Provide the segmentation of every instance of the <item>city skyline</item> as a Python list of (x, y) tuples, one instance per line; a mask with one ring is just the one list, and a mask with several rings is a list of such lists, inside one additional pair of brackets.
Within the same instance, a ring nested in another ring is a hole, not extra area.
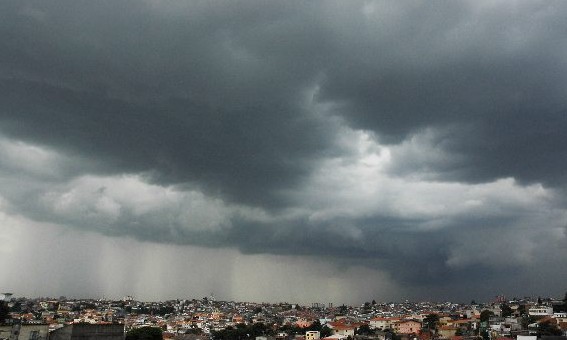
[(323, 302), (358, 304), (369, 298), (400, 300), (488, 300), (494, 293), (563, 296), (567, 279), (567, 75), (566, 2), (519, 1), (401, 2), (394, 1), (232, 2), (170, 1), (81, 2), (61, 1), (3, 1), (0, 6), (0, 287), (21, 296), (135, 296), (151, 302), (182, 296), (208, 296), (212, 290), (222, 300)]
[(483, 301), (474, 298), (467, 301), (450, 301), (446, 299), (442, 299), (437, 301), (431, 300), (410, 300), (408, 299), (396, 300), (387, 299), (378, 301), (369, 296), (363, 303), (349, 305), (323, 301), (312, 301), (308, 303), (301, 304), (296, 301), (261, 301), (227, 300), (219, 299), (212, 293), (208, 296), (181, 296), (172, 299), (158, 300), (141, 300), (134, 296), (129, 295), (116, 298), (111, 297), (75, 296), (52, 296), (48, 295), (44, 296), (16, 296), (12, 293), (8, 293), (0, 294), (0, 301), (11, 302), (11, 303), (28, 300), (41, 301), (67, 301), (71, 302), (90, 301), (96, 301), (100, 302), (109, 301), (113, 301), (149, 303), (165, 303), (175, 301), (179, 302), (198, 301), (203, 304), (232, 303), (260, 305), (262, 304), (275, 305), (286, 305), (303, 307), (307, 308), (338, 309), (342, 307), (364, 307), (369, 304), (373, 306), (386, 306), (392, 304), (402, 306), (405, 304), (429, 304), (434, 305), (438, 308), (443, 305), (448, 306), (452, 305), (469, 306), (499, 306), (513, 304), (525, 304), (533, 306), (561, 304), (567, 297), (567, 292), (562, 296), (549, 296), (545, 295), (541, 296), (520, 296), (508, 297), (504, 295), (495, 295), (491, 299)]

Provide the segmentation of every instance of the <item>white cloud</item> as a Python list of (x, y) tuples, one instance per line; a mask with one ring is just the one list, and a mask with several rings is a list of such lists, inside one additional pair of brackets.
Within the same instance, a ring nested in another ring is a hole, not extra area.
[(253, 217), (255, 212), (242, 207), (228, 205), (219, 199), (211, 198), (196, 190), (184, 191), (178, 190), (171, 186), (163, 186), (148, 183), (141, 175), (123, 175), (121, 176), (83, 176), (64, 184), (45, 193), (41, 197), (41, 202), (51, 212), (57, 216), (75, 221), (88, 221), (94, 224), (107, 224), (117, 222), (120, 217), (126, 215), (139, 220), (149, 219), (157, 222), (152, 227), (157, 229), (173, 227), (190, 230), (214, 231), (231, 227), (231, 218), (237, 214)]
[[(470, 184), (429, 180), (427, 176), (421, 176), (421, 172), (408, 177), (401, 177), (391, 173), (391, 168), (396, 167), (396, 162), (405, 162), (409, 155), (419, 155), (423, 160), (432, 154), (434, 158), (442, 157), (434, 147), (426, 142), (432, 138), (420, 136), (394, 147), (379, 145), (364, 131), (350, 131), (349, 133), (352, 153), (343, 157), (327, 159), (311, 177), (309, 185), (305, 186), (298, 196), (302, 199), (301, 204), (312, 207), (311, 220), (330, 220), (340, 217), (349, 217), (353, 218), (379, 216), (422, 219), (429, 221), (426, 228), (444, 220), (438, 227), (449, 227), (451, 221), (458, 218), (503, 216), (512, 213), (520, 213), (528, 211), (532, 213), (544, 212), (557, 206), (555, 193), (539, 184), (521, 186), (511, 178), (505, 178), (486, 183)], [(425, 131), (426, 136), (432, 132)]]
[(2, 163), (0, 163), (0, 169), (7, 171), (16, 171), (20, 176), (25, 175), (47, 177), (55, 177), (59, 175), (61, 171), (61, 164), (65, 162), (65, 158), (60, 155), (51, 149), (19, 141), (6, 138), (0, 135), (0, 159), (2, 159)]
[[(401, 163), (413, 162), (424, 163), (430, 156), (438, 162), (447, 158), (432, 143), (437, 140), (434, 131), (428, 130), (397, 146), (380, 145), (368, 132), (342, 128), (337, 140), (345, 154), (324, 160), (302, 187), (288, 193), (295, 204), (288, 209), (272, 214), (262, 209), (227, 203), (218, 198), (208, 196), (197, 189), (185, 189), (149, 183), (143, 175), (131, 174), (108, 176), (85, 175), (58, 183), (42, 182), (40, 174), (36, 179), (39, 184), (34, 188), (44, 213), (52, 216), (52, 220), (77, 228), (158, 241), (187, 243), (185, 232), (207, 232), (212, 234), (230, 229), (235, 219), (264, 223), (292, 223), (305, 218), (322, 232), (340, 236), (344, 242), (360, 243), (364, 239), (369, 228), (381, 228), (380, 224), (373, 226), (359, 225), (357, 219), (386, 218), (396, 220), (415, 220), (406, 228), (417, 231), (447, 230), (446, 239), (454, 244), (450, 246), (446, 265), (456, 268), (475, 264), (508, 265), (530, 265), (540, 243), (529, 239), (518, 239), (516, 235), (532, 235), (530, 230), (537, 228), (538, 232), (547, 235), (560, 235), (567, 212), (558, 206), (554, 192), (538, 184), (523, 187), (510, 178), (479, 184), (469, 184), (429, 180), (429, 168), (415, 170), (408, 178), (391, 172)], [(69, 159), (53, 151), (4, 139), (0, 145), (11, 165), (30, 160), (27, 166), (31, 173), (56, 164), (59, 159)], [(491, 260), (502, 246), (512, 249), (514, 245), (522, 249), (496, 261)], [(467, 237), (464, 243), (459, 238), (479, 228), (484, 228), (481, 237)], [(500, 229), (490, 230), (501, 227), (508, 236), (503, 244), (498, 245)], [(23, 179), (6, 171), (6, 181)], [(485, 225), (487, 220), (504, 221), (497, 225)], [(4, 201), (5, 210), (14, 202)]]

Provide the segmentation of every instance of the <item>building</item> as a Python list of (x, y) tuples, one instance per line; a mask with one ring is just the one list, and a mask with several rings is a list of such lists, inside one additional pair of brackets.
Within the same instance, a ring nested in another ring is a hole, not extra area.
[(124, 325), (120, 324), (71, 324), (53, 331), (50, 335), (49, 340), (123, 340), (125, 336)]
[(535, 306), (531, 308), (529, 308), (528, 312), (530, 316), (552, 316), (553, 314), (553, 308), (550, 306)]
[(354, 337), (356, 327), (349, 325), (344, 324), (346, 325), (335, 325), (331, 328), (332, 332), (332, 335), (336, 335), (348, 337)]
[(517, 340), (537, 340), (537, 336), (533, 335), (535, 336), (518, 335), (517, 338)]
[(440, 339), (449, 339), (453, 337), (456, 333), (458, 330), (458, 328), (453, 326), (440, 326), (438, 330), (438, 335)]
[(320, 338), (320, 332), (318, 331), (307, 331), (305, 334), (305, 340), (319, 340)]
[(408, 334), (419, 333), (421, 330), (421, 323), (415, 320), (402, 320), (395, 323), (394, 324), (394, 329), (396, 333), (401, 334)]
[(347, 336), (335, 334), (328, 337), (321, 339), (324, 340), (345, 340), (349, 338)]
[(392, 329), (394, 323), (400, 321), (400, 318), (394, 317), (375, 317), (377, 318), (370, 319), (369, 322), (369, 327), (372, 329), (384, 330), (387, 329)]
[(0, 326), (0, 339), (23, 340), (44, 340), (48, 339), (49, 333), (49, 326), (46, 324), (13, 324), (15, 325)]

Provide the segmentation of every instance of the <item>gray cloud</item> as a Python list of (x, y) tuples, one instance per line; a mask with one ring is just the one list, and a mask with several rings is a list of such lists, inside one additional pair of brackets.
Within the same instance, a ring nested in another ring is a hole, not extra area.
[[(487, 291), (474, 287), (485, 280), (522, 294), (518, 282), (545, 261), (561, 266), (557, 259), (565, 255), (567, 213), (564, 206), (567, 129), (565, 115), (565, 11), (563, 2), (414, 4), (369, 2), (257, 3), (159, 2), (6, 2), (0, 8), (0, 93), (0, 180), (1, 212), (31, 220), (92, 231), (109, 236), (183, 246), (238, 249), (245, 256), (293, 256), (342, 265), (372, 275), (404, 284), (403, 293), (419, 297), (420, 287), (426, 287), (432, 296), (463, 296), (459, 286), (484, 295)], [(550, 289), (563, 289), (557, 280)]]
[[(562, 34), (566, 27), (558, 14), (563, 3), (525, 3), (511, 5), (501, 3), (491, 6), (470, 3), (442, 4), (399, 5), (395, 19), (385, 19), (378, 13), (357, 26), (365, 39), (348, 39), (350, 50), (362, 51), (363, 58), (352, 58), (346, 66), (328, 73), (321, 91), (321, 99), (337, 103), (337, 111), (356, 127), (376, 131), (384, 142), (396, 144), (424, 128), (433, 127), (448, 130), (436, 145), (461, 158), (446, 170), (447, 162), (437, 165), (455, 180), (481, 182), (509, 176), (526, 182), (542, 182), (555, 186), (565, 184), (562, 144), (566, 142), (564, 133), (566, 104), (564, 94), (567, 83), (564, 57), (566, 44)], [(394, 41), (371, 37), (373, 32), (381, 32)]]
[[(38, 5), (43, 20), (27, 15), (25, 3), (3, 12), (5, 16), (4, 31), (19, 33), (18, 39), (6, 39), (2, 50), (7, 51), (1, 58), (8, 69), (2, 80), (2, 100), (7, 108), (2, 112), (3, 133), (97, 157), (106, 171), (153, 171), (158, 181), (175, 182), (198, 181), (237, 200), (268, 204), (274, 187), (294, 185), (294, 179), (305, 174), (313, 157), (328, 148), (327, 125), (317, 120), (306, 111), (303, 94), (316, 72), (291, 60), (281, 61), (245, 45), (271, 42), (270, 46), (257, 46), (269, 51), (278, 44), (271, 36), (255, 37), (255, 31), (271, 24), (268, 8), (258, 14), (258, 27), (250, 31), (246, 13), (234, 23), (224, 20), (233, 13), (223, 8), (203, 8), (197, 4), (181, 10), (187, 17), (142, 4), (132, 3), (119, 9), (110, 4), (72, 7), (63, 12), (55, 5)], [(199, 11), (206, 11), (228, 26), (214, 25), (209, 20), (193, 19)], [(13, 51), (20, 51), (17, 59), (12, 58)], [(106, 17), (110, 11), (115, 17)]]

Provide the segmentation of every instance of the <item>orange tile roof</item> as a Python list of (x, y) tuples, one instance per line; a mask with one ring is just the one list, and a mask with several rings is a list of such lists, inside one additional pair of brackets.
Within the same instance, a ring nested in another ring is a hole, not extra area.
[(376, 317), (369, 320), (372, 321), (388, 321), (399, 320), (402, 318), (398, 317)]

